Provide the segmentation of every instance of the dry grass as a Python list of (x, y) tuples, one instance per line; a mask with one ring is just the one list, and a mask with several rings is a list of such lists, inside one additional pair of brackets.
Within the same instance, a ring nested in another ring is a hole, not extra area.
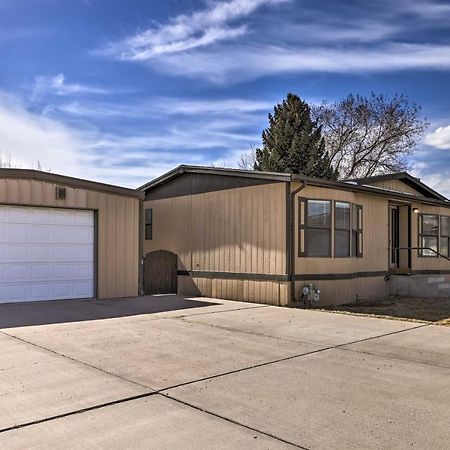
[(347, 314), (370, 316), (390, 319), (429, 323), (450, 327), (450, 298), (395, 298), (392, 297), (339, 306), (332, 306), (320, 308), (324, 310)]

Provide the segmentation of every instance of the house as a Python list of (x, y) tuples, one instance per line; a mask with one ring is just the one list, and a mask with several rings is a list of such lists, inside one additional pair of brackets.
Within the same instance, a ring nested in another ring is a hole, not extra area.
[(189, 166), (180, 166), (141, 187), (144, 192), (144, 290), (147, 294), (171, 292), (277, 305), (296, 305), (306, 301), (304, 286), (312, 284), (309, 293), (318, 293), (319, 304), (347, 303), (362, 299), (384, 296), (392, 292), (391, 276), (397, 274), (417, 275), (450, 273), (449, 249), (450, 229), (450, 201), (406, 172), (340, 182), (287, 174)]
[(140, 266), (139, 215), (143, 193), (138, 191), (34, 170), (12, 169), (0, 169), (0, 302), (12, 302), (55, 299), (128, 297), (138, 295)]
[[(450, 273), (450, 201), (407, 173), (402, 173), (338, 182), (287, 174), (189, 166), (180, 166), (136, 190), (39, 171), (18, 169), (0, 169), (0, 302), (11, 302), (58, 299), (131, 297), (144, 293), (175, 293), (280, 305), (307, 305), (312, 299), (320, 304), (353, 302), (358, 299), (382, 296), (405, 288), (406, 282), (422, 276), (432, 277), (446, 295), (450, 295), (450, 283), (446, 283), (445, 276)], [(310, 284), (308, 295), (302, 290)]]

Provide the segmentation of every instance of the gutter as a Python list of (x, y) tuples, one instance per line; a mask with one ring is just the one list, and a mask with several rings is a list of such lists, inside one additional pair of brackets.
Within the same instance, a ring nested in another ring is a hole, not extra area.
[(297, 194), (304, 189), (307, 185), (306, 180), (299, 180), (302, 184), (295, 191), (291, 192), (292, 181), (288, 182), (287, 186), (289, 190), (289, 201), (287, 205), (287, 224), (290, 224), (287, 228), (289, 231), (289, 235), (288, 239), (289, 245), (287, 249), (288, 259), (288, 269), (287, 271), (290, 282), (291, 289), (290, 290), (290, 301), (291, 307), (295, 300), (295, 268), (296, 264), (295, 241), (295, 199)]

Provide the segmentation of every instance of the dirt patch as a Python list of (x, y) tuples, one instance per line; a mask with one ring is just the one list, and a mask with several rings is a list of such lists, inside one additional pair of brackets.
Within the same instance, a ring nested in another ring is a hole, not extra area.
[(436, 324), (450, 327), (450, 298), (394, 298), (390, 297), (340, 306), (321, 307), (322, 310), (341, 313), (370, 316), (392, 319)]

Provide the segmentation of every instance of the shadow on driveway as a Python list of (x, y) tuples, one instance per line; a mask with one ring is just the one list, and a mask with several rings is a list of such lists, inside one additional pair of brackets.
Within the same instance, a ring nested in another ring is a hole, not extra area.
[(203, 301), (191, 300), (175, 295), (158, 295), (156, 296), (149, 296), (100, 300), (94, 299), (52, 301), (19, 303), (12, 303), (0, 304), (0, 329), (6, 328), (63, 323), (95, 320), (115, 318), (187, 309), (210, 306), (219, 304)]

